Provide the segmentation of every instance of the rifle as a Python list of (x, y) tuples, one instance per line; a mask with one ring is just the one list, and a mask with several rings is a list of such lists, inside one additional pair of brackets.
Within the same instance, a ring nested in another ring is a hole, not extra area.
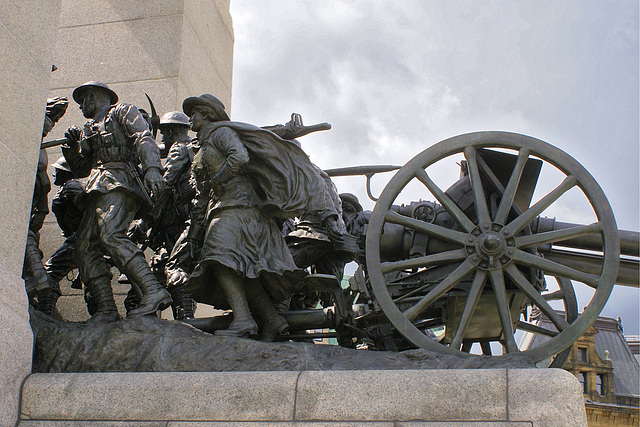
[(65, 144), (69, 142), (70, 141), (66, 138), (62, 138), (60, 139), (43, 142), (41, 144), (40, 149), (45, 149)]
[(302, 116), (297, 113), (292, 113), (290, 121), (283, 125), (264, 126), (263, 129), (269, 130), (286, 139), (295, 139), (306, 135), (313, 132), (322, 131), (331, 129), (331, 125), (326, 122), (307, 126), (303, 125)]

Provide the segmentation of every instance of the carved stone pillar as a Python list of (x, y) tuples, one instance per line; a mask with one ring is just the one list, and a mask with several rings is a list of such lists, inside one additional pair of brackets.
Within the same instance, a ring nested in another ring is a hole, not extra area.
[(32, 195), (51, 71), (51, 49), (59, 14), (61, 0), (24, 0), (18, 1), (0, 0), (0, 92), (3, 98), (0, 107), (0, 201), (3, 210), (0, 219), (0, 326), (0, 373), (0, 426), (14, 426), (18, 416), (19, 391), (23, 380), (31, 372), (32, 344), (33, 339), (28, 317), (28, 303), (21, 274)]

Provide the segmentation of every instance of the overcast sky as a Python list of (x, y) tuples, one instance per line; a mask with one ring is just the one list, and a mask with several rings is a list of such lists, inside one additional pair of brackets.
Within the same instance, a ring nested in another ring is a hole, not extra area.
[[(535, 0), (433, 1), (421, 0), (375, 1), (231, 0), (231, 11), (235, 35), (232, 119), (261, 125), (287, 122), (292, 111), (302, 114), (306, 124), (329, 121), (334, 129), (300, 138), (312, 161), (324, 169), (367, 164), (403, 164), (434, 143), (456, 135), (479, 130), (505, 130), (530, 135), (557, 146), (577, 159), (599, 182), (613, 207), (619, 228), (639, 231), (639, 87), (638, 2), (634, 0)], [(639, 334), (639, 290), (617, 286), (602, 315), (622, 318), (626, 334)], [(353, 179), (337, 178), (338, 191), (356, 193), (367, 210), (375, 205), (366, 198), (364, 178)], [(555, 214), (561, 221), (578, 222), (583, 214), (569, 204)], [(374, 176), (374, 192), (380, 192), (392, 174)]]

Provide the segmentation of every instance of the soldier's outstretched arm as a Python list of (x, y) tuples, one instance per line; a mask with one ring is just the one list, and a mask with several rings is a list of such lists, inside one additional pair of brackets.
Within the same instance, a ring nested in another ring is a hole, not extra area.
[(65, 133), (66, 143), (60, 147), (63, 155), (67, 161), (71, 170), (76, 178), (81, 178), (85, 177), (90, 174), (93, 164), (89, 146), (85, 147), (81, 146), (82, 130), (74, 125), (67, 129)]

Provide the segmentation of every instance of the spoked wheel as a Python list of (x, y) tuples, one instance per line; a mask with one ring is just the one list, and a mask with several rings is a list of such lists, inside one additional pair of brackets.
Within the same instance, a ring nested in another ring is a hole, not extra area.
[[(399, 170), (386, 186), (373, 210), (367, 232), (366, 249), (367, 273), (375, 296), (386, 316), (398, 331), (415, 346), (439, 352), (467, 356), (471, 342), (478, 342), (486, 353), (490, 353), (488, 341), (500, 342), (504, 354), (519, 353), (537, 362), (553, 357), (571, 345), (588, 329), (606, 304), (617, 274), (619, 259), (619, 244), (617, 226), (609, 203), (597, 182), (577, 161), (559, 149), (535, 138), (507, 132), (477, 132), (447, 139), (423, 151)], [(589, 225), (532, 234), (532, 223), (562, 196), (577, 186), (592, 209), (596, 221)], [(381, 238), (386, 224), (401, 225), (410, 233), (419, 233), (448, 244), (450, 249), (388, 262), (381, 261)], [(541, 255), (549, 245), (590, 235), (600, 235), (603, 243), (600, 274), (591, 274)], [(447, 226), (402, 215), (392, 208), (399, 195), (411, 182), (420, 182), (452, 218), (455, 224)], [(436, 183), (429, 174), (428, 168), (441, 160), (454, 160), (462, 154), (467, 162), (473, 205), (468, 209), (461, 208)], [(529, 184), (522, 178), (528, 159), (535, 159), (563, 174), (561, 183), (531, 204), (518, 207), (518, 192)], [(384, 277), (389, 273), (401, 273), (412, 276), (440, 266), (449, 266), (448, 273), (432, 283), (423, 283), (409, 292), (412, 298), (398, 297)], [(450, 306), (453, 297), (464, 300), (454, 322), (450, 315), (440, 318), (448, 332), (440, 340), (425, 331), (424, 324), (433, 324), (434, 307), (443, 308), (443, 301)], [(496, 177), (503, 172), (491, 170), (480, 155), (482, 148), (512, 154), (516, 158), (506, 176)], [(578, 315), (574, 287), (576, 281), (596, 290), (583, 312)], [(546, 338), (540, 345), (525, 350), (518, 347), (515, 335), (518, 330), (542, 335)], [(491, 322), (500, 332), (484, 337), (473, 336), (474, 322)], [(542, 327), (526, 316), (527, 310), (538, 310), (550, 320), (554, 327)], [(547, 292), (541, 284), (543, 275), (560, 277), (558, 290)], [(564, 306), (564, 316), (555, 311), (549, 303), (560, 299)]]

